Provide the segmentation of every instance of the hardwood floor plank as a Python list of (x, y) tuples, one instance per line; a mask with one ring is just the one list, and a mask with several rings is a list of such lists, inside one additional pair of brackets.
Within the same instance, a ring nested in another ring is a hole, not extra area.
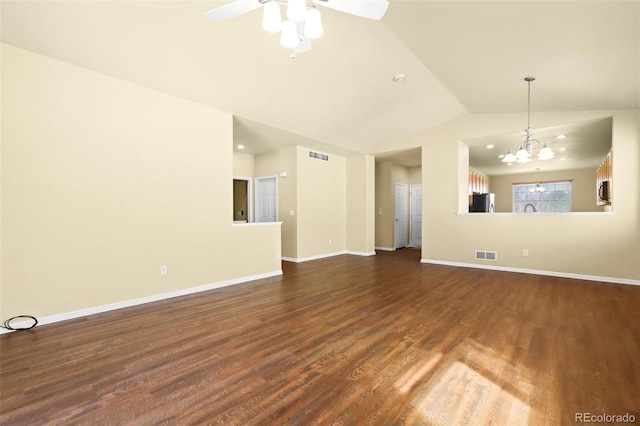
[(49, 325), (0, 337), (0, 425), (102, 424), (347, 425), (476, 425), (489, 424), (528, 425), (575, 424), (575, 413), (632, 414), (640, 421), (640, 287), (419, 263), (420, 251), (406, 249), (370, 257), (340, 256), (297, 264), (284, 262), (285, 275)]

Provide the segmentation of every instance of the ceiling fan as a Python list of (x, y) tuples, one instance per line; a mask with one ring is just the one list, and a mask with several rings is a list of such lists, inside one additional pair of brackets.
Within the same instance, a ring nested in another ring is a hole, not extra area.
[[(292, 57), (297, 53), (301, 53), (311, 49), (311, 40), (322, 36), (323, 30), (320, 13), (315, 5), (319, 5), (353, 15), (370, 19), (379, 20), (384, 16), (389, 4), (387, 0), (312, 0), (313, 6), (307, 7), (306, 0), (236, 0), (205, 13), (206, 16), (214, 21), (225, 21), (263, 7), (264, 11), (262, 26), (265, 31), (272, 33), (280, 32), (280, 42), (282, 46), (293, 50)], [(283, 21), (280, 12), (280, 5), (286, 5), (286, 20)]]

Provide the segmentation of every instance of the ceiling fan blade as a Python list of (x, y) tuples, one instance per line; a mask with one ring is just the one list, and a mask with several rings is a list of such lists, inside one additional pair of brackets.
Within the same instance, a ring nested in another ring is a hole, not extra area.
[(388, 0), (312, 0), (313, 3), (340, 11), (346, 13), (370, 19), (380, 20), (386, 12), (389, 5)]
[(206, 16), (214, 21), (224, 21), (244, 14), (259, 8), (264, 5), (258, 0), (235, 0), (235, 1), (211, 10), (205, 13)]

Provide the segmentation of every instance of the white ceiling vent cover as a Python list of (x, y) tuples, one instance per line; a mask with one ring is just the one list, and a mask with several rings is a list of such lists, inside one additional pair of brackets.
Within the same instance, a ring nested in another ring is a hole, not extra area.
[(496, 261), (497, 259), (497, 252), (493, 251), (489, 251), (477, 250), (475, 252), (475, 260), (490, 261)]
[(312, 151), (309, 151), (308, 154), (309, 154), (309, 158), (312, 158), (321, 160), (325, 161), (329, 161), (329, 156), (326, 154), (324, 154)]

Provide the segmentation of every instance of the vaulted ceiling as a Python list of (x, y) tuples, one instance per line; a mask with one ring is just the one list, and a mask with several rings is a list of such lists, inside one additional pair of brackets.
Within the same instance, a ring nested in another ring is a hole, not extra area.
[[(2, 0), (2, 41), (76, 65), (236, 114), (236, 135), (256, 153), (280, 141), (301, 138), (328, 151), (375, 153), (386, 146), (468, 113), (527, 111), (525, 76), (534, 75), (533, 111), (624, 109), (640, 107), (640, 1), (447, 1), (391, 0), (388, 12), (381, 21), (372, 21), (321, 7), (325, 35), (313, 43), (313, 48), (291, 60), (289, 51), (279, 45), (278, 36), (262, 31), (260, 9), (225, 22), (212, 22), (202, 14), (229, 1), (60, 1)], [(402, 84), (391, 81), (398, 72), (406, 75)]]

